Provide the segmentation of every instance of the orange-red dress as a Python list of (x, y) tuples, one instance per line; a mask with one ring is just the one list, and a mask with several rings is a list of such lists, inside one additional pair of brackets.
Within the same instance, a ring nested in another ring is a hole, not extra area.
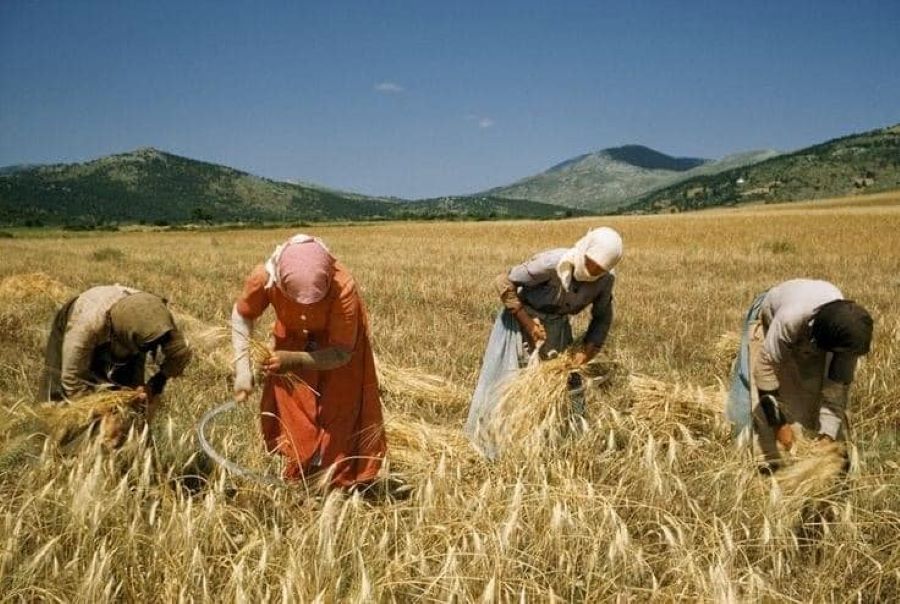
[(247, 319), (255, 320), (272, 304), (276, 314), (274, 336), (276, 349), (302, 351), (338, 347), (351, 352), (351, 360), (341, 367), (327, 371), (301, 369), (293, 372), (301, 381), (272, 376), (266, 377), (261, 402), (261, 428), (269, 452), (278, 451), (289, 459), (284, 478), (296, 480), (323, 471), (333, 471), (331, 485), (345, 487), (374, 479), (379, 472), (386, 449), (381, 404), (366, 310), (352, 275), (337, 261), (329, 293), (319, 302), (307, 305), (297, 303), (286, 297), (277, 286), (265, 287), (268, 276), (262, 264), (252, 271), (237, 302), (237, 311)]

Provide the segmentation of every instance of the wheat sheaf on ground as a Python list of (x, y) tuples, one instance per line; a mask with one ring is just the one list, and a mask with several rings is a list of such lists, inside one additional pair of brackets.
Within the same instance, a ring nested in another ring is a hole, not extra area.
[(88, 430), (96, 421), (101, 423), (101, 436), (104, 440), (116, 438), (119, 434), (123, 438), (135, 423), (141, 421), (145, 411), (146, 401), (143, 394), (133, 389), (102, 389), (59, 404), (42, 404), (33, 411), (43, 422), (49, 430), (54, 442), (62, 445)]
[(774, 474), (774, 478), (782, 492), (796, 496), (817, 497), (832, 489), (849, 467), (851, 454), (845, 443), (811, 439), (800, 437), (787, 455), (784, 467)]
[(71, 289), (49, 275), (42, 272), (21, 273), (8, 276), (0, 281), (0, 299), (11, 300), (23, 300), (31, 298), (47, 299), (53, 303), (63, 303), (71, 294)]
[(578, 369), (569, 355), (562, 355), (556, 358), (531, 365), (519, 371), (498, 386), (497, 403), (484, 419), (481, 428), (489, 441), (505, 454), (510, 450), (537, 449), (544, 447), (554, 447), (556, 442), (570, 429), (581, 423), (581, 419), (573, 414), (568, 388), (568, 376)]
[[(524, 368), (500, 386), (498, 403), (486, 419), (482, 427), (490, 441), (497, 444), (499, 450), (551, 449), (567, 438), (593, 425), (602, 428), (614, 425), (619, 428), (665, 440), (669, 437), (691, 439), (717, 436), (721, 438), (726, 431), (722, 418), (721, 393), (717, 387), (702, 387), (638, 375), (622, 375), (618, 365), (608, 361), (581, 367), (575, 365), (569, 354)], [(581, 374), (585, 384), (586, 415), (581, 416), (574, 409), (567, 379), (573, 373)]]
[(4, 410), (0, 417), (3, 427), (0, 431), (0, 472), (20, 470), (37, 461), (42, 450), (69, 455), (76, 455), (95, 444), (99, 444), (108, 451), (120, 448), (131, 434), (141, 434), (145, 426), (145, 400), (137, 391), (130, 389), (97, 391), (67, 402), (38, 404), (24, 401)]
[(641, 424), (657, 438), (680, 437), (687, 439), (698, 438), (721, 437), (729, 431), (723, 419), (724, 408), (722, 404), (724, 397), (719, 387), (715, 386), (702, 387), (677, 381), (667, 381), (640, 375), (631, 375), (628, 379), (628, 393), (630, 401), (628, 411), (637, 423)]

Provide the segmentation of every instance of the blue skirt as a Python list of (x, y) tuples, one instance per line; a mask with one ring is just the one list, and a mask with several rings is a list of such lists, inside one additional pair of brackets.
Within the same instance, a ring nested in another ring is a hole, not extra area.
[(503, 310), (496, 318), (485, 352), (477, 385), (471, 401), (467, 420), (465, 424), (464, 431), (474, 446), (490, 459), (495, 459), (499, 453), (497, 446), (482, 430), (482, 422), (486, 420), (499, 401), (499, 390), (505, 381), (515, 376), (524, 357), (524, 343), (519, 324), (509, 311)]
[(767, 292), (763, 292), (755, 298), (746, 315), (743, 325), (740, 345), (737, 356), (733, 365), (725, 413), (727, 419), (734, 424), (734, 436), (738, 435), (751, 426), (752, 403), (750, 353), (749, 347), (750, 339), (750, 327), (758, 319), (762, 304)]

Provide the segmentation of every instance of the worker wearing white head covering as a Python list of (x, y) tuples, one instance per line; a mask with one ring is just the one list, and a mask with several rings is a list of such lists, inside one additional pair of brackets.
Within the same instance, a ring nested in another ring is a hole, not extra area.
[[(499, 453), (483, 424), (497, 403), (501, 385), (531, 358), (547, 358), (571, 348), (575, 342), (570, 319), (590, 306), (590, 320), (581, 344), (573, 351), (572, 360), (577, 365), (587, 363), (603, 347), (613, 320), (613, 288), (616, 277), (614, 268), (622, 257), (622, 239), (616, 231), (607, 226), (589, 230), (573, 247), (548, 249), (498, 275), (494, 283), (505, 308), (498, 315), (484, 355), (477, 385), (471, 401), (465, 430), (476, 446), (491, 458)], [(575, 413), (583, 413), (583, 398), (581, 403), (572, 402)]]
[(614, 229), (607, 227), (600, 227), (590, 231), (577, 242), (563, 257), (557, 265), (556, 269), (562, 283), (566, 289), (570, 289), (573, 278), (580, 282), (592, 282), (602, 277), (604, 273), (592, 274), (586, 266), (586, 257), (601, 267), (605, 273), (610, 272), (621, 259), (623, 252), (623, 246), (621, 237)]

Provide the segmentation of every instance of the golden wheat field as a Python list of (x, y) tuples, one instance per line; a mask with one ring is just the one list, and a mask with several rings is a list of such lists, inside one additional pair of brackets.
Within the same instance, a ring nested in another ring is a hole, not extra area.
[[(230, 399), (229, 342), (223, 330), (244, 276), (293, 230), (41, 234), (0, 241), (0, 601), (294, 601), (298, 602), (693, 601), (897, 601), (900, 593), (900, 193), (814, 208), (810, 204), (678, 215), (599, 218), (552, 222), (396, 223), (310, 227), (354, 273), (368, 306), (381, 371), (391, 471), (410, 485), (409, 497), (376, 501), (303, 487), (265, 486), (215, 468), (204, 488), (188, 490), (179, 476), (211, 468), (199, 458), (194, 428), (202, 413)], [(590, 225), (610, 224), (622, 233), (626, 248), (615, 290), (616, 315), (602, 362), (614, 368), (610, 380), (590, 394), (586, 426), (568, 434), (516, 439), (502, 459), (489, 464), (470, 448), (460, 432), (498, 302), (490, 284), (495, 274), (545, 248), (571, 245)], [(781, 280), (800, 276), (828, 279), (870, 310), (876, 322), (874, 350), (861, 364), (851, 394), (853, 441), (849, 475), (835, 479), (825, 457), (798, 459), (795, 472), (771, 479), (759, 475), (748, 451), (735, 447), (720, 417), (721, 393), (743, 313), (755, 294)], [(45, 437), (47, 420), (32, 413), (44, 343), (54, 311), (67, 297), (94, 284), (124, 283), (168, 297), (197, 352), (185, 378), (172, 381), (146, 438), (136, 435), (113, 455), (89, 442), (65, 451)], [(265, 461), (252, 403), (217, 419), (211, 438), (231, 457), (267, 476), (278, 476), (277, 463)]]

